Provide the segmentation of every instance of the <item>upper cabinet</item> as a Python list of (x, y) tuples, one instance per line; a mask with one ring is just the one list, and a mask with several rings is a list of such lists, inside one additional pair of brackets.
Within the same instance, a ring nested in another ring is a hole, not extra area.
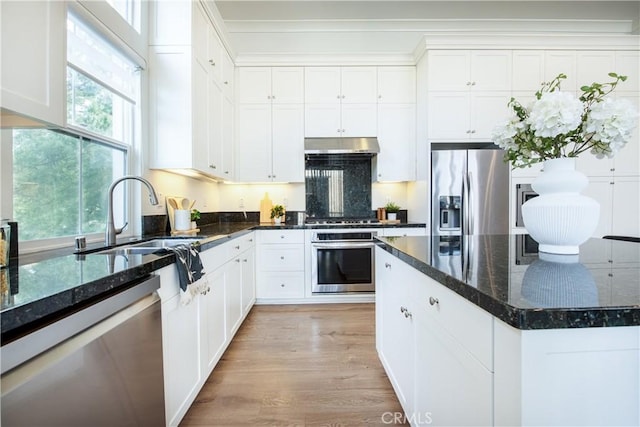
[(256, 104), (288, 104), (295, 103), (302, 104), (304, 101), (304, 69), (300, 67), (242, 67), (238, 69), (238, 79), (237, 102), (241, 104), (251, 103)]
[(305, 67), (305, 104), (334, 104), (347, 103), (354, 104), (377, 103), (377, 67)]
[(151, 146), (150, 167), (177, 170), (188, 170), (228, 180), (233, 179), (233, 131), (229, 122), (233, 117), (234, 66), (205, 10), (199, 2), (155, 2), (150, 5), (151, 16), (150, 81), (150, 122)]
[(65, 81), (66, 53), (65, 49), (66, 17), (66, 2), (50, 1), (6, 1), (0, 2), (1, 30), (1, 92), (0, 99), (2, 110), (2, 126), (19, 125), (12, 120), (17, 118), (10, 113), (14, 113), (54, 125), (63, 126), (66, 118), (65, 98), (66, 88)]
[(475, 51), (463, 50), (435, 50), (428, 52), (428, 85), (430, 91), (463, 91), (467, 90), (480, 91), (506, 91), (511, 90), (511, 66), (512, 62), (511, 51), (507, 50), (479, 50)]
[(377, 100), (378, 104), (416, 104), (416, 68), (412, 66), (402, 66), (394, 67), (390, 66), (388, 67), (378, 67), (377, 76)]

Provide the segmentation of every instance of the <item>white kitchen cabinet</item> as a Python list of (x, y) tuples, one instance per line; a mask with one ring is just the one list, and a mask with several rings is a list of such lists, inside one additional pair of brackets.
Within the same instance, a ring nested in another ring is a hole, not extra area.
[(416, 68), (413, 66), (400, 66), (396, 67), (391, 66), (387, 67), (377, 67), (377, 100), (378, 104), (416, 104)]
[(304, 182), (304, 110), (302, 104), (240, 104), (237, 109), (236, 150), (236, 177), (238, 181), (247, 182)]
[(493, 317), (487, 313), (380, 248), (376, 248), (376, 345), (382, 362), (407, 417), (415, 421), (411, 424), (458, 425), (492, 425), (493, 417), (492, 375), (493, 367)]
[(626, 76), (629, 78), (623, 83), (621, 83), (617, 90), (618, 90), (630, 93), (635, 93), (640, 92), (640, 52), (636, 51), (616, 51), (615, 55), (615, 70), (611, 70), (620, 75)]
[(411, 273), (410, 269), (402, 266), (402, 262), (385, 251), (376, 246), (376, 296), (376, 345), (380, 359), (405, 413), (408, 417), (414, 415), (415, 359), (415, 327), (413, 313), (417, 307), (418, 300), (415, 295), (418, 285)]
[(1, 49), (2, 53), (0, 105), (2, 109), (3, 126), (11, 125), (12, 113), (31, 118), (53, 125), (64, 126), (66, 119), (66, 6), (65, 2), (39, 1), (5, 1), (0, 3), (1, 28)]
[(595, 237), (600, 237), (607, 235), (640, 236), (640, 202), (638, 198), (640, 191), (640, 178), (635, 177), (615, 178), (596, 178), (590, 178), (589, 186), (582, 193), (596, 200), (600, 205), (600, 217), (598, 226), (593, 235)]
[(237, 101), (240, 103), (263, 104), (302, 104), (304, 101), (304, 69), (301, 67), (240, 67), (238, 70), (238, 97)]
[(208, 283), (208, 288), (204, 295), (197, 297), (202, 307), (201, 318), (202, 324), (206, 326), (202, 328), (201, 346), (203, 369), (205, 377), (213, 370), (225, 350), (228, 336), (226, 328), (226, 314), (225, 269), (221, 267), (209, 273), (207, 277)]
[(529, 93), (532, 95), (541, 88), (541, 84), (545, 81), (544, 56), (545, 54), (543, 50), (514, 50), (512, 53), (512, 89), (514, 92), (521, 91)]
[(429, 91), (507, 91), (511, 90), (512, 63), (511, 50), (433, 50), (428, 52), (428, 83)]
[(155, 272), (161, 277), (161, 285), (164, 290), (173, 290), (173, 296), (168, 291), (162, 298), (161, 312), (162, 320), (163, 356), (165, 395), (165, 410), (167, 425), (178, 425), (180, 421), (199, 392), (203, 376), (202, 372), (200, 346), (201, 322), (200, 299), (196, 297), (189, 305), (182, 305), (180, 301), (180, 295), (174, 291), (179, 288), (176, 266), (171, 265)]
[(235, 87), (235, 66), (232, 59), (226, 50), (222, 49), (222, 71), (221, 80), (223, 91), (224, 96), (232, 102), (236, 99), (234, 97)]
[(228, 336), (233, 336), (239, 327), (243, 318), (242, 295), (242, 273), (241, 256), (238, 256), (224, 266), (225, 272), (225, 296), (226, 332)]
[(305, 137), (363, 137), (376, 135), (377, 109), (377, 72), (376, 67), (305, 67)]
[(376, 67), (305, 67), (305, 103), (314, 104), (336, 104), (345, 103), (358, 104), (377, 103), (377, 71)]
[(416, 104), (378, 104), (378, 125), (377, 134), (381, 152), (375, 158), (375, 170), (374, 175), (377, 181), (414, 181), (416, 176)]
[(253, 236), (249, 238), (251, 240), (252, 246), (241, 254), (240, 259), (241, 259), (242, 291), (241, 297), (242, 301), (242, 312), (243, 316), (246, 316), (255, 302), (256, 298), (256, 276), (255, 253), (255, 246), (253, 246)]
[(257, 233), (258, 241), (256, 259), (256, 298), (261, 299), (281, 299), (304, 298), (304, 230), (262, 230)]
[[(232, 75), (233, 64), (224, 49), (210, 20), (198, 2), (185, 2), (178, 5), (172, 2), (153, 3), (151, 14), (155, 45), (150, 48), (150, 115), (151, 145), (150, 168), (193, 171), (229, 180), (233, 175), (233, 163), (226, 164), (228, 157), (223, 153), (233, 149), (233, 140), (224, 128), (229, 115), (225, 116), (223, 99), (232, 100), (230, 90), (226, 88), (223, 79), (227, 73)], [(163, 29), (176, 38), (162, 35)], [(180, 27), (183, 31), (176, 31), (175, 26)], [(177, 20), (172, 21), (171, 16), (176, 16)]]
[(492, 130), (497, 124), (505, 121), (510, 115), (508, 104), (511, 96), (510, 92), (476, 92), (472, 93), (461, 91), (455, 92), (431, 92), (428, 96), (428, 131), (429, 139), (433, 141), (444, 141), (448, 140), (465, 141), (487, 141), (491, 139)]
[(616, 56), (614, 51), (578, 51), (576, 54), (576, 90), (578, 94), (581, 93), (580, 87), (585, 86), (589, 86), (595, 82), (602, 83), (613, 80), (608, 74), (615, 71), (615, 58)]
[(545, 82), (549, 82), (560, 74), (564, 74), (568, 77), (562, 80), (560, 88), (564, 91), (574, 92), (578, 89), (577, 80), (577, 61), (576, 52), (574, 51), (551, 50), (545, 52), (544, 66), (545, 68)]

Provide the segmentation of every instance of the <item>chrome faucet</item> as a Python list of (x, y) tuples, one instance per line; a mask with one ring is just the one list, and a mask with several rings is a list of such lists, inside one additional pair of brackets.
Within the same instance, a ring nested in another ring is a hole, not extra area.
[(125, 222), (124, 226), (120, 228), (116, 228), (114, 224), (113, 209), (113, 192), (118, 183), (130, 179), (139, 181), (146, 185), (150, 193), (149, 198), (151, 204), (157, 206), (158, 202), (157, 196), (151, 183), (147, 180), (138, 176), (123, 176), (113, 182), (109, 188), (108, 193), (107, 220), (105, 236), (105, 246), (113, 246), (116, 242), (116, 235), (120, 234), (127, 226), (129, 222)]

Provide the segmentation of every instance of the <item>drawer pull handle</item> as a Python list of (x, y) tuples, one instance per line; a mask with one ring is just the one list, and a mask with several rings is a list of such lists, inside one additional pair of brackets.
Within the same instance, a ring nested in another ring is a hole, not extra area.
[(439, 300), (438, 299), (433, 297), (429, 297), (429, 301), (430, 305), (434, 305), (439, 304)]

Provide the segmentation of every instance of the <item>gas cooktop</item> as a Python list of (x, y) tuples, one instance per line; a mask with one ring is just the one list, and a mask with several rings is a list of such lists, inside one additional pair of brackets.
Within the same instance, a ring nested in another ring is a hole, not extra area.
[(371, 225), (381, 225), (380, 220), (375, 219), (366, 218), (368, 219), (307, 219), (304, 224), (311, 225), (337, 225), (335, 226), (346, 225), (362, 224)]

